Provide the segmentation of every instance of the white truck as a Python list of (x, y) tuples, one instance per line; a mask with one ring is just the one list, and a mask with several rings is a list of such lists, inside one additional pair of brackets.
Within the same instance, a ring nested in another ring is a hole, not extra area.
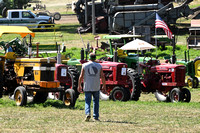
[(33, 13), (29, 10), (15, 9), (17, 10), (8, 10), (7, 13), (7, 17), (5, 18), (0, 18), (0, 25), (4, 25), (9, 26), (9, 25), (18, 26), (27, 26), (29, 28), (40, 28), (44, 30), (45, 30), (46, 27), (49, 27), (54, 26), (54, 19), (52, 17), (48, 16), (41, 15), (37, 15)]

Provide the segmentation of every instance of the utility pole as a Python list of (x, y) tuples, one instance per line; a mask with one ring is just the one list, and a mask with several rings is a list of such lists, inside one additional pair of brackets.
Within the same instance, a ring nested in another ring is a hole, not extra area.
[(94, 36), (96, 33), (96, 31), (95, 26), (96, 28), (95, 23), (96, 19), (95, 18), (95, 4), (94, 0), (92, 0), (92, 32)]
[(85, 0), (85, 26), (88, 22), (88, 4), (87, 0)]

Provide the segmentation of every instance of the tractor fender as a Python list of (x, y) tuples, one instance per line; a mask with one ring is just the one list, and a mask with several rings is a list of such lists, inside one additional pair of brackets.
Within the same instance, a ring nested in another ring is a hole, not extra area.
[(109, 100), (109, 96), (100, 91), (100, 99), (105, 101)]
[(160, 93), (162, 92), (157, 91), (154, 93), (157, 100), (163, 102), (167, 101), (167, 96), (165, 96), (162, 94)]

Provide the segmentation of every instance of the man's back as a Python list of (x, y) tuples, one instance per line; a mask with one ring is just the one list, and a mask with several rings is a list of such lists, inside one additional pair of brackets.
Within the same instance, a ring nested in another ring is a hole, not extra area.
[(84, 89), (82, 90), (87, 91), (99, 91), (100, 89), (100, 74), (102, 66), (98, 63), (90, 61), (91, 62), (86, 63), (83, 65), (84, 73)]

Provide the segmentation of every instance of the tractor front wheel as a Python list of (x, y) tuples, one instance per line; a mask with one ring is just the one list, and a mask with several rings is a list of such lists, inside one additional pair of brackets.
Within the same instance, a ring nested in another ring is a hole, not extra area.
[(180, 89), (176, 88), (173, 88), (171, 91), (169, 97), (170, 95), (170, 97), (171, 102), (175, 103), (173, 102), (178, 102), (182, 100), (182, 91), (181, 93)]
[(14, 99), (16, 103), (17, 106), (22, 106), (26, 105), (27, 101), (27, 96), (26, 89), (22, 86), (20, 86), (16, 88), (14, 92)]
[(193, 88), (194, 84), (194, 81), (191, 77), (187, 79), (187, 83), (189, 88)]
[(75, 91), (72, 89), (67, 89), (65, 92), (64, 99), (63, 100), (64, 104), (68, 107), (74, 107), (75, 105), (76, 100), (75, 95)]
[(193, 80), (193, 84), (194, 82), (193, 87), (193, 88), (197, 88), (199, 85), (199, 81), (197, 77), (194, 77)]
[(130, 93), (128, 97), (128, 91), (127, 91), (122, 87), (117, 86), (115, 87), (114, 87), (111, 94), (111, 99), (112, 97), (113, 101), (118, 101), (116, 100), (121, 101), (125, 101), (129, 100), (130, 96)]
[(190, 91), (186, 88), (182, 88), (182, 90), (181, 90), (183, 95), (182, 100), (184, 102), (190, 102), (191, 98), (191, 95)]

